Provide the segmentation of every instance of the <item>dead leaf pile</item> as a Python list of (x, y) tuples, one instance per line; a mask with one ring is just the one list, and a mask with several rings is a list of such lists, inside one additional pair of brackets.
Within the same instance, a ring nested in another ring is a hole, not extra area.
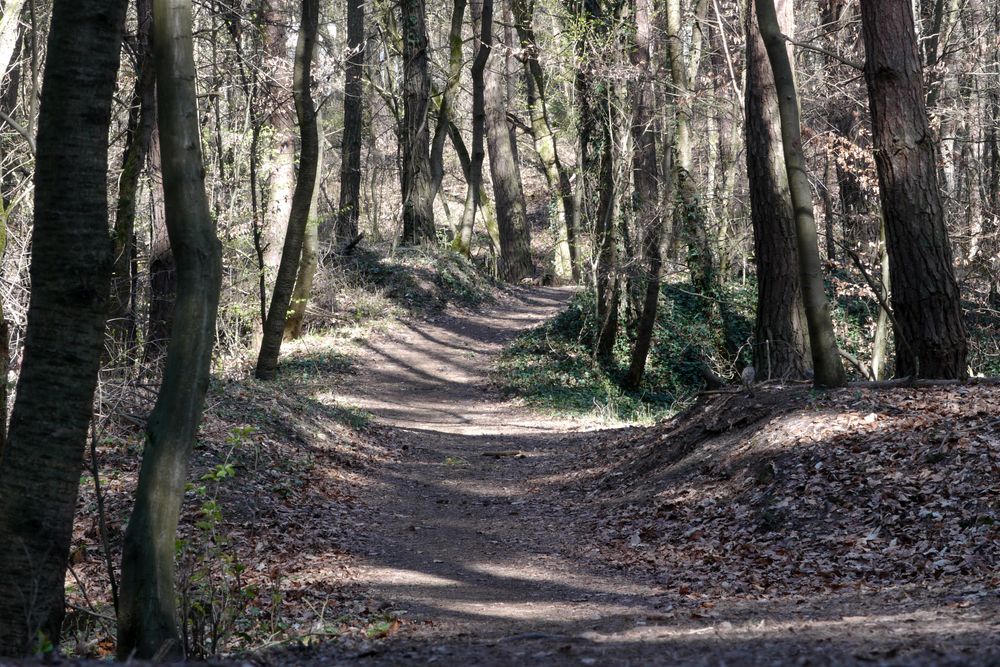
[(927, 389), (849, 389), (817, 395), (803, 389), (768, 390), (750, 398), (743, 394), (707, 398), (686, 413), (658, 427), (632, 430), (614, 443), (589, 446), (587, 467), (574, 482), (590, 502), (592, 516), (582, 515), (583, 527), (600, 536), (594, 552), (616, 566), (651, 570), (668, 589), (697, 598), (762, 599), (843, 591), (881, 592), (914, 588), (964, 598), (996, 593), (1000, 580), (1000, 392), (987, 386), (952, 386)]

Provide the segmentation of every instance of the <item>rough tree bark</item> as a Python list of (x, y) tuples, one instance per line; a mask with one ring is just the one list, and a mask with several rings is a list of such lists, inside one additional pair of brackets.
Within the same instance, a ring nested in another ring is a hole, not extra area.
[(301, 137), (300, 165), (280, 263), (264, 328), (264, 332), (255, 372), (257, 378), (267, 380), (274, 378), (288, 310), (298, 271), (318, 167), (319, 145), (316, 112), (310, 88), (312, 63), (318, 29), (319, 0), (302, 0), (301, 25), (297, 42), (293, 80), (293, 92)]
[(500, 58), (494, 48), (484, 73), (484, 93), (486, 136), (496, 209), (500, 243), (499, 272), (502, 278), (509, 282), (517, 282), (532, 275), (534, 269), (530, 251), (530, 231), (528, 225), (521, 176), (512, 135), (507, 119), (507, 108), (508, 104), (506, 80), (509, 74), (506, 70), (506, 58)]
[[(746, 18), (747, 66), (745, 97), (745, 129), (747, 170), (749, 181), (758, 295), (755, 331), (754, 362), (758, 378), (804, 378), (809, 367), (809, 339), (803, 304), (794, 215), (783, 153), (777, 91), (765, 47), (758, 28), (755, 12), (749, 11)], [(791, 0), (777, 2), (778, 18), (783, 34), (791, 36), (795, 27)]]
[(774, 0), (756, 0), (756, 14), (760, 32), (771, 66), (777, 94), (784, 159), (794, 214), (797, 245), (805, 311), (811, 348), (815, 385), (826, 387), (839, 387), (846, 385), (847, 379), (836, 342), (830, 310), (825, 293), (819, 256), (817, 232), (813, 211), (810, 186), (802, 146), (798, 99), (790, 58), (777, 16)]
[(108, 308), (113, 248), (108, 231), (107, 166), (112, 97), (119, 63), (126, 1), (122, 0), (54, 0), (39, 118), (35, 172), (35, 219), (32, 233), (31, 292), (24, 353), (7, 443), (0, 460), (0, 622), (0, 655), (20, 657), (29, 653), (42, 636), (57, 645), (64, 612), (64, 582), (76, 502)]
[(922, 74), (910, 0), (863, 0), (861, 4), (862, 26), (866, 55), (865, 75), (868, 86), (876, 164), (878, 173), (892, 282), (891, 299), (896, 322), (896, 375), (930, 378), (960, 378), (966, 376), (967, 343), (958, 287), (954, 274), (951, 251), (936, 170), (936, 150), (925, 107)]
[(364, 9), (364, 0), (347, 0), (347, 39), (348, 57), (345, 64), (344, 111), (344, 130), (342, 144), (341, 180), (338, 211), (336, 211), (335, 238), (338, 244), (347, 243), (357, 237), (360, 200), (363, 94), (363, 71), (365, 58)]
[(166, 223), (177, 266), (177, 300), (162, 385), (148, 423), (134, 507), (124, 538), (117, 649), (119, 658), (183, 657), (176, 620), (174, 574), (176, 529), (187, 476), (188, 460), (197, 434), (208, 384), (222, 276), (221, 245), (217, 237), (205, 190), (196, 97), (191, 0), (154, 0), (154, 58), (156, 66), (158, 115), (162, 149)]
[(430, 96), (430, 77), (428, 67), (428, 39), (426, 27), (426, 8), (424, 0), (402, 0), (400, 4), (403, 45), (403, 98), (404, 116), (401, 135), (402, 155), (403, 243), (410, 244), (433, 243), (437, 239), (434, 225), (432, 176), (429, 155), (430, 134), (428, 124), (428, 112)]

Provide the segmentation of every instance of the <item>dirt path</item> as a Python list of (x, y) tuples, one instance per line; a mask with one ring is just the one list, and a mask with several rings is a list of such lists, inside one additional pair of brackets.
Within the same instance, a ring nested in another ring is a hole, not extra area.
[[(361, 371), (339, 390), (338, 401), (370, 410), (400, 454), (362, 494), (374, 513), (355, 583), (404, 622), (392, 638), (346, 658), (335, 651), (324, 660), (349, 664), (542, 665), (749, 664), (969, 664), (969, 632), (981, 632), (983, 619), (861, 599), (842, 600), (828, 610), (829, 601), (780, 600), (753, 608), (733, 606), (699, 614), (675, 611), (676, 592), (649, 580), (638, 580), (588, 559), (580, 547), (595, 536), (573, 534), (566, 519), (568, 496), (562, 488), (562, 474), (573, 467), (576, 446), (596, 424), (546, 418), (499, 397), (488, 385), (488, 374), (504, 345), (518, 333), (554, 315), (572, 295), (568, 290), (541, 288), (522, 291), (487, 313), (443, 315), (432, 321), (404, 324), (370, 342), (361, 362)], [(965, 654), (953, 662), (939, 646), (964, 635)], [(882, 604), (877, 613), (861, 614)], [(846, 616), (845, 609), (862, 610)]]

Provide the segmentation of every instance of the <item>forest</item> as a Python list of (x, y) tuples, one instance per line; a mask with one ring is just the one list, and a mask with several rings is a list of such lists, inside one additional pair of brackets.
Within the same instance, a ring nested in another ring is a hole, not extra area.
[(996, 665), (1000, 656), (1000, 3), (979, 0), (0, 0), (0, 499), (0, 664), (384, 665)]

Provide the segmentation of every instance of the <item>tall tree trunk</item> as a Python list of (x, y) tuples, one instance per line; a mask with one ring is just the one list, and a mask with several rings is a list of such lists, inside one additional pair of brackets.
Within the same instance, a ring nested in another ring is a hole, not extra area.
[(134, 276), (133, 270), (136, 260), (135, 224), (138, 202), (140, 177), (145, 166), (156, 121), (155, 74), (152, 59), (152, 0), (137, 0), (136, 77), (129, 112), (128, 130), (123, 160), (114, 222), (115, 262), (111, 294), (112, 301), (109, 316), (109, 326), (118, 341), (127, 345), (135, 340), (136, 314), (132, 309)]
[(297, 42), (293, 81), (293, 92), (301, 137), (300, 165), (280, 263), (266, 321), (255, 373), (259, 379), (268, 380), (275, 376), (285, 323), (302, 253), (302, 248), (318, 169), (319, 145), (315, 106), (310, 90), (312, 62), (318, 28), (319, 0), (302, 0), (301, 25)]
[(31, 291), (24, 353), (7, 443), (0, 457), (0, 619), (0, 655), (20, 657), (29, 653), (42, 637), (57, 645), (64, 613), (64, 584), (81, 470), (103, 342), (113, 261), (108, 229), (107, 168), (111, 105), (119, 62), (126, 3), (122, 0), (54, 0), (40, 111), (35, 168), (35, 218), (32, 232)]
[(155, 0), (153, 8), (158, 113), (163, 161), (166, 223), (177, 264), (177, 302), (162, 384), (148, 423), (134, 508), (124, 537), (118, 641), (118, 658), (183, 657), (176, 619), (174, 573), (176, 530), (187, 477), (188, 460), (195, 441), (208, 385), (222, 277), (221, 245), (218, 240), (205, 189), (196, 96), (191, 0)]
[(288, 315), (284, 329), (284, 340), (294, 340), (301, 337), (306, 309), (310, 298), (318, 263), (319, 239), (319, 196), (323, 179), (323, 164), (325, 149), (325, 139), (323, 133), (323, 121), (322, 108), (316, 110), (316, 123), (319, 137), (315, 180), (310, 207), (309, 217), (303, 240), (302, 253)]
[(430, 96), (430, 77), (428, 67), (428, 43), (425, 0), (402, 0), (400, 4), (403, 35), (403, 97), (404, 115), (401, 134), (402, 156), (403, 242), (407, 244), (433, 243), (437, 239), (434, 224), (432, 177), (429, 151), (430, 134), (428, 124), (428, 111)]
[(832, 319), (824, 288), (810, 188), (802, 146), (798, 101), (792, 66), (773, 0), (756, 0), (756, 14), (761, 34), (771, 66), (777, 94), (784, 159), (794, 216), (804, 306), (808, 328), (816, 386), (833, 387), (844, 386), (847, 381), (834, 334)]
[(507, 119), (507, 109), (508, 105), (506, 79), (509, 75), (503, 53), (493, 48), (484, 73), (484, 95), (486, 135), (495, 200), (500, 243), (499, 274), (509, 282), (517, 282), (530, 276), (534, 269), (530, 251), (530, 231), (527, 219), (520, 172), (513, 139)]
[(680, 0), (667, 0), (666, 9), (667, 35), (667, 51), (674, 94), (677, 98), (675, 124), (674, 162), (673, 160), (675, 187), (679, 202), (674, 215), (676, 228), (683, 237), (688, 248), (687, 262), (695, 288), (704, 295), (715, 295), (717, 291), (717, 279), (715, 273), (715, 263), (709, 240), (706, 216), (693, 175), (692, 102), (690, 98), (690, 78), (697, 70), (700, 57), (701, 34), (696, 25), (694, 29), (695, 44), (686, 59), (682, 41)]
[[(755, 11), (749, 11), (746, 18), (747, 40), (747, 69), (745, 99), (746, 119), (745, 123), (746, 149), (758, 290), (754, 361), (759, 379), (803, 378), (808, 370), (809, 340), (803, 304), (794, 215), (783, 153), (778, 95), (765, 47), (758, 28)], [(778, 2), (780, 29), (786, 35), (794, 35), (794, 17), (790, 0)]]
[(527, 73), (528, 107), (534, 144), (545, 174), (549, 189), (552, 193), (555, 206), (552, 223), (556, 238), (554, 265), (556, 278), (564, 282), (576, 282), (580, 278), (576, 255), (577, 250), (573, 227), (575, 202), (569, 176), (559, 156), (558, 145), (553, 131), (548, 109), (546, 80), (538, 58), (539, 48), (533, 27), (534, 13), (534, 0), (512, 0), (512, 11)]
[(259, 269), (264, 273), (265, 285), (277, 271), (281, 256), (286, 223), (291, 213), (293, 193), (296, 181), (295, 172), (295, 142), (296, 136), (295, 113), (291, 91), (293, 86), (292, 75), (287, 52), (288, 27), (291, 23), (292, 0), (262, 0), (261, 17), (264, 23), (262, 33), (266, 58), (266, 89), (272, 105), (269, 122), (273, 131), (275, 143), (270, 161), (270, 172), (268, 180), (268, 197), (262, 237), (264, 265)]
[(364, 0), (347, 0), (347, 39), (348, 57), (345, 64), (344, 111), (344, 130), (342, 144), (341, 178), (339, 204), (336, 216), (335, 237), (338, 243), (349, 242), (357, 237), (360, 199), (363, 95), (364, 88), (362, 79), (365, 57)]
[(872, 119), (874, 147), (886, 230), (892, 288), (892, 305), (898, 326), (896, 375), (932, 378), (960, 378), (966, 375), (967, 344), (958, 285), (954, 276), (951, 252), (937, 177), (934, 142), (925, 107), (921, 68), (910, 0), (863, 0), (861, 4), (862, 27), (867, 59), (865, 69)]
[(616, 199), (614, 151), (614, 126), (615, 106), (611, 101), (611, 90), (605, 89), (599, 107), (602, 138), (599, 162), (598, 203), (594, 230), (597, 258), (595, 274), (598, 331), (594, 356), (602, 363), (607, 364), (611, 362), (618, 332), (620, 287), (618, 272), (618, 226), (616, 222)]
[(631, 131), (633, 138), (633, 179), (635, 191), (635, 218), (643, 237), (643, 259), (646, 264), (646, 282), (641, 314), (636, 328), (636, 340), (624, 386), (636, 390), (641, 384), (655, 327), (660, 291), (660, 275), (662, 266), (661, 245), (663, 221), (658, 209), (658, 161), (654, 126), (652, 81), (650, 77), (651, 0), (635, 0), (636, 33), (631, 59), (638, 75), (632, 92), (633, 110)]
[(474, 59), (471, 67), (472, 87), (472, 151), (466, 177), (468, 186), (461, 225), (456, 239), (455, 248), (467, 256), (470, 254), (473, 229), (476, 211), (481, 202), (482, 180), (482, 167), (485, 156), (484, 140), (485, 136), (485, 69), (492, 47), (493, 15), (493, 0), (471, 0), (470, 10), (474, 32), (477, 36)]

